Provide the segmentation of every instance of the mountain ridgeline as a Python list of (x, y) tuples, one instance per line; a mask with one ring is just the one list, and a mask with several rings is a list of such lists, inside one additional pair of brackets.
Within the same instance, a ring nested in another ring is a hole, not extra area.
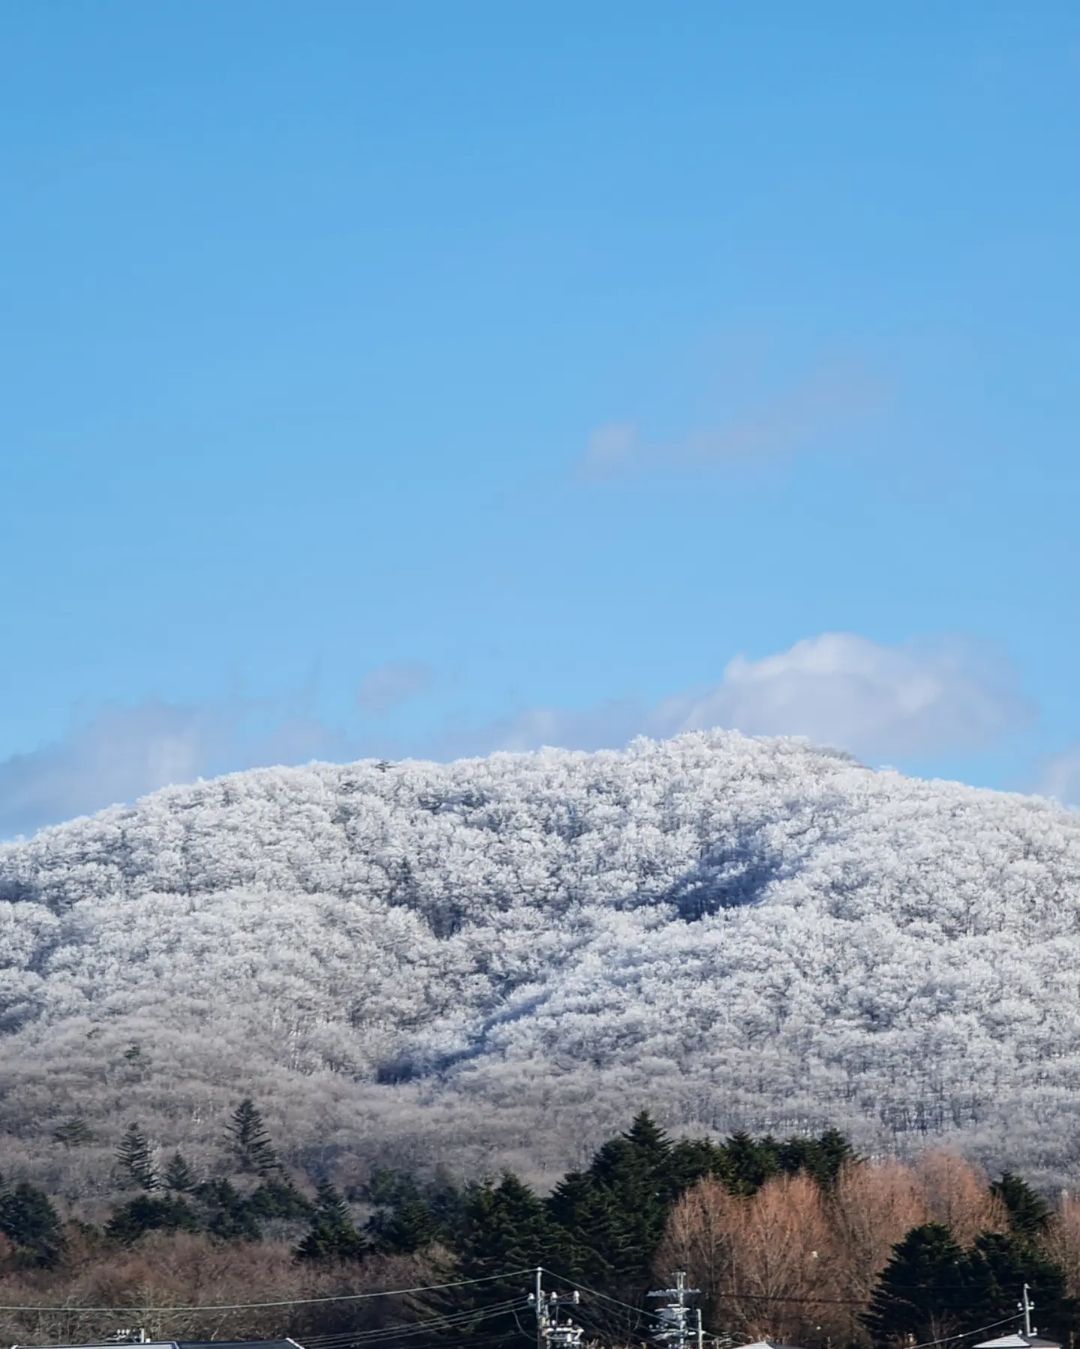
[[(645, 1100), (673, 1132), (815, 1132), (837, 1125), (864, 1148), (904, 1150), (943, 1136), (992, 1165), (1005, 1156), (1036, 1179), (1063, 1179), (1080, 1164), (1080, 818), (1043, 801), (906, 778), (797, 742), (708, 732), (593, 754), (554, 750), (442, 764), (411, 762), (258, 770), (175, 789), (0, 847), (0, 1027), (3, 1061), (0, 1136), (7, 1158), (69, 1190), (115, 1147), (115, 1121), (137, 1118), (164, 1147), (180, 1144), (195, 1158), (212, 1147), (210, 1123), (240, 1091), (258, 1096), (289, 1163), (345, 1178), (376, 1165), (439, 1166), (475, 1173), (509, 1164), (540, 1180), (568, 1167)], [(85, 1126), (78, 1147), (43, 1144), (71, 1118)]]

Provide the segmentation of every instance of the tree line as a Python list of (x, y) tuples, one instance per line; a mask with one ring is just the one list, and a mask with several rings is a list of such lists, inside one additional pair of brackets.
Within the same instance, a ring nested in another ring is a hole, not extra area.
[[(244, 1099), (224, 1125), (226, 1163), (215, 1175), (199, 1175), (180, 1151), (161, 1157), (137, 1122), (127, 1125), (115, 1150), (116, 1181), (126, 1190), (97, 1223), (66, 1213), (43, 1190), (27, 1182), (0, 1183), (0, 1287), (5, 1305), (113, 1302), (152, 1308), (164, 1265), (195, 1280), (195, 1292), (162, 1291), (157, 1301), (257, 1301), (330, 1287), (391, 1286), (405, 1269), (409, 1285), (485, 1280), (411, 1300), (406, 1315), (420, 1319), (453, 1315), (456, 1334), (468, 1333), (473, 1311), (485, 1334), (519, 1334), (516, 1310), (493, 1319), (484, 1309), (521, 1297), (523, 1277), (492, 1278), (538, 1265), (604, 1296), (585, 1300), (580, 1316), (598, 1341), (639, 1343), (649, 1335), (647, 1292), (682, 1267), (699, 1291), (706, 1324), (713, 1333), (824, 1346), (872, 1346), (883, 1349), (944, 1338), (1012, 1317), (1023, 1283), (1031, 1285), (1040, 1331), (1066, 1340), (1078, 1323), (1080, 1284), (1080, 1206), (1067, 1198), (1055, 1209), (1018, 1175), (1006, 1172), (991, 1182), (958, 1154), (931, 1151), (912, 1163), (859, 1157), (845, 1136), (834, 1128), (809, 1137), (670, 1138), (645, 1111), (543, 1196), (510, 1171), (464, 1184), (438, 1173), (421, 1177), (404, 1170), (376, 1169), (363, 1184), (341, 1190), (328, 1179), (289, 1175), (253, 1100)], [(366, 1304), (291, 1311), (288, 1327), (255, 1313), (234, 1313), (228, 1333), (334, 1333), (378, 1324), (379, 1309)], [(69, 1311), (63, 1333), (102, 1334)], [(11, 1340), (33, 1340), (17, 1313), (8, 1313)], [(53, 1134), (59, 1144), (70, 1147), (79, 1122), (70, 1120)], [(217, 1332), (196, 1317), (186, 1335)], [(205, 1292), (206, 1268), (217, 1270), (214, 1297)], [(158, 1333), (178, 1334), (163, 1312)]]

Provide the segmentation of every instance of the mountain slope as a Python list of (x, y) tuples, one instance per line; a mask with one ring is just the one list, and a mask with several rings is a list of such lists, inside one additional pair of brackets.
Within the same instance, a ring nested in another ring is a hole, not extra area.
[[(712, 733), (634, 744), (626, 753), (507, 755), (450, 764), (347, 765), (253, 771), (156, 795), (0, 848), (0, 1011), (8, 1152), (35, 1157), (44, 1123), (82, 1112), (97, 1123), (102, 1158), (117, 1119), (142, 1118), (164, 1142), (210, 1148), (223, 1104), (250, 1089), (297, 1161), (349, 1171), (372, 1160), (566, 1163), (643, 1100), (675, 1127), (789, 1129), (840, 1123), (869, 1145), (961, 1132), (971, 1148), (1048, 1176), (1068, 1173), (1075, 1155), (1080, 1074), (1080, 819), (1044, 802), (878, 772), (797, 742)], [(68, 1174), (91, 1164), (90, 1155), (42, 1162)]]

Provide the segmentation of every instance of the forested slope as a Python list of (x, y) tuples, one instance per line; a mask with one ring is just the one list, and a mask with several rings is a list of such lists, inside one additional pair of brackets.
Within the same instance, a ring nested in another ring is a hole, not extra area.
[[(211, 1121), (240, 1093), (256, 1096), (291, 1160), (346, 1176), (374, 1161), (480, 1169), (501, 1162), (562, 1169), (643, 1100), (673, 1129), (789, 1131), (839, 1125), (868, 1147), (962, 1132), (967, 1150), (1022, 1165), (1035, 1177), (1066, 1175), (1080, 1152), (1080, 819), (1044, 802), (878, 772), (800, 743), (711, 732), (594, 755), (553, 750), (454, 763), (359, 764), (254, 771), (165, 792), (0, 848), (2, 1119), (7, 1157), (72, 1188), (126, 1120), (138, 1117), (163, 1143), (210, 1149)], [(99, 1142), (43, 1155), (41, 1141), (61, 1120), (85, 1114)]]

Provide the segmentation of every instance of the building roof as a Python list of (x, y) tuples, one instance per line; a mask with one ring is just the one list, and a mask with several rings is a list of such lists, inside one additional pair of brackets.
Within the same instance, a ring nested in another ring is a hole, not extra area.
[(1021, 1333), (1013, 1333), (1008, 1335), (985, 1341), (975, 1346), (974, 1349), (1062, 1349), (1059, 1342)]

